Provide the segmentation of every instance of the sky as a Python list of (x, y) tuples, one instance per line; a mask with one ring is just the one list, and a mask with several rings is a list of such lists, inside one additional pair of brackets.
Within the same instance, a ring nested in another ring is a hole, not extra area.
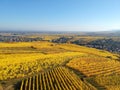
[(0, 0), (0, 30), (24, 30), (28, 31), (26, 30), (32, 31), (30, 30), (43, 31), (88, 31), (100, 31), (115, 30), (119, 30), (120, 28), (120, 0)]

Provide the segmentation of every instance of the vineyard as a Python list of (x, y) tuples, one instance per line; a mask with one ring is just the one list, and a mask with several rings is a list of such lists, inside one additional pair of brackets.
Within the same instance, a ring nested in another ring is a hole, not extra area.
[(45, 72), (35, 76), (27, 78), (28, 79), (22, 80), (22, 81), (21, 85), (20, 90), (89, 90), (87, 89), (91, 90), (95, 90), (95, 88), (88, 86), (79, 79), (75, 74), (70, 72), (70, 71), (63, 67), (60, 67), (56, 68), (52, 70)]
[(88, 49), (88, 48), (75, 45), (69, 44), (55, 44), (47, 42), (38, 42), (26, 43), (22, 42), (24, 43), (0, 43), (0, 61), (1, 59), (0, 68), (0, 80), (4, 80), (17, 78), (21, 78), (25, 76), (32, 75), (35, 73), (38, 73), (47, 69), (49, 69), (53, 68), (57, 66), (64, 65), (69, 61), (72, 59), (80, 57), (87, 57), (92, 55), (93, 57), (97, 56), (102, 57), (107, 57), (108, 55), (112, 57), (113, 59), (117, 57), (113, 55), (114, 54), (98, 51), (100, 50), (92, 49)]
[(86, 57), (88, 58), (85, 57), (83, 58), (78, 58), (70, 61), (67, 65), (68, 66), (78, 70), (84, 74), (84, 75), (88, 76), (92, 76), (101, 75), (101, 74), (107, 76), (105, 75), (109, 75), (115, 73), (113, 74), (117, 73), (120, 74), (120, 62), (118, 61), (113, 60), (99, 57), (93, 57), (95, 58)]
[[(109, 52), (81, 46), (70, 44), (59, 44), (47, 42), (21, 42), (17, 43), (0, 43), (0, 88), (4, 87), (3, 88), (3, 90), (6, 88), (10, 88), (9, 87), (12, 83), (13, 87), (19, 81), (21, 82), (19, 86), (21, 87), (18, 89), (10, 89), (13, 90), (64, 90), (111, 90), (115, 90), (111, 88), (119, 88), (119, 81), (117, 81), (119, 77), (120, 71), (120, 64), (118, 56), (120, 55), (116, 54), (110, 53)], [(111, 77), (115, 79), (112, 81)], [(116, 85), (112, 83), (112, 82), (116, 83)]]
[[(76, 70), (77, 70), (87, 77), (86, 80), (88, 80), (89, 84), (90, 83), (97, 88), (101, 90), (101, 89), (106, 90), (106, 89), (109, 90), (120, 90), (120, 79), (119, 81), (120, 75), (120, 62), (118, 61), (105, 58), (101, 57), (95, 57), (93, 58), (89, 57), (86, 57), (82, 58), (78, 58), (71, 60), (68, 64), (67, 62), (67, 66)], [(98, 84), (100, 85), (97, 85)]]
[[(34, 74), (35, 73), (37, 73), (45, 70), (46, 69), (54, 68), (54, 67), (64, 64), (64, 62), (69, 61), (70, 59), (84, 55), (84, 54), (81, 53), (68, 52), (64, 53), (64, 56), (63, 53), (58, 54), (54, 54), (54, 57), (52, 53), (52, 55), (50, 55), (34, 54), (36, 53), (32, 54), (20, 55), (13, 56), (13, 55), (8, 56), (9, 57), (9, 61), (8, 59), (5, 59), (7, 60), (1, 59), (0, 68), (0, 80), (12, 79), (13, 78), (18, 78)], [(12, 62), (12, 64), (8, 63), (11, 62)], [(7, 57), (7, 55), (5, 56)]]

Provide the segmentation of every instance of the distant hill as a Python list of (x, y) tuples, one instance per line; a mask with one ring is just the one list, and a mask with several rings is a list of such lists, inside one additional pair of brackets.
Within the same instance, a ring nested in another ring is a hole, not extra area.
[(25, 35), (29, 35), (42, 34), (50, 34), (48, 35), (57, 34), (64, 34), (62, 35), (69, 34), (80, 35), (84, 35), (97, 36), (120, 36), (120, 30), (116, 30), (106, 31), (91, 31), (93, 32), (89, 31), (91, 32), (87, 31), (88, 32), (84, 31), (44, 31), (40, 30), (42, 31), (0, 31), (0, 35), (3, 34), (1, 35), (8, 33), (6, 34), (10, 34), (14, 35), (12, 34)]
[(90, 32), (86, 33), (86, 35), (99, 36), (120, 36), (120, 30), (113, 30), (111, 31), (106, 31), (94, 32)]

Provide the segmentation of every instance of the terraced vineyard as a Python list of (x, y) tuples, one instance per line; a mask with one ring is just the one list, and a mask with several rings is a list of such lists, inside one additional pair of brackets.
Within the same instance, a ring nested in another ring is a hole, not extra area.
[(74, 70), (76, 70), (80, 72), (85, 76), (86, 76), (85, 79), (86, 80), (95, 87), (99, 90), (120, 90), (120, 78), (119, 80), (120, 76), (120, 62), (116, 60), (113, 60), (101, 57), (95, 57), (93, 58), (89, 57), (85, 57), (83, 58), (78, 58), (71, 60), (68, 64), (67, 62), (67, 66), (73, 69)]
[(52, 70), (46, 72), (40, 73), (40, 74), (26, 79), (22, 81), (22, 82), (20, 90), (95, 90), (95, 88), (93, 87), (91, 87), (82, 82), (74, 73), (72, 73), (67, 69), (63, 67), (59, 67), (57, 68), (56, 68)]
[(102, 74), (105, 75), (109, 75), (115, 73), (119, 73), (120, 75), (120, 62), (118, 61), (113, 60), (100, 57), (95, 57), (97, 58), (93, 57), (95, 58), (86, 57), (88, 58), (84, 57), (86, 58), (82, 58), (82, 61), (81, 58), (78, 58), (70, 61), (67, 65), (68, 66), (77, 70), (78, 70), (87, 76), (94, 76)]

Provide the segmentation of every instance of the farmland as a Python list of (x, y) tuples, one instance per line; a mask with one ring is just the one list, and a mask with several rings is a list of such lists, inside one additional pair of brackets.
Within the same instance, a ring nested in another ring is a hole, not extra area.
[(120, 89), (119, 84), (120, 67), (120, 62), (116, 60), (112, 60), (108, 58), (109, 59), (98, 57), (91, 58), (89, 57), (85, 57), (83, 58), (78, 58), (71, 60), (68, 64), (67, 62), (67, 66), (73, 68), (73, 69), (79, 71), (80, 73), (81, 71), (83, 75), (87, 77), (89, 77), (85, 79), (92, 84), (92, 85), (101, 90), (103, 89), (107, 90), (105, 89), (110, 90), (118, 90)]
[[(115, 85), (112, 84), (111, 86), (107, 84), (112, 80), (109, 78), (115, 78), (113, 82), (118, 83), (116, 78), (119, 78), (120, 69), (119, 56), (118, 54), (115, 54), (102, 50), (80, 46), (72, 44), (64, 43), (65, 44), (46, 42), (48, 41), (38, 41), (36, 42), (14, 42), (0, 43), (0, 88), (6, 89), (11, 87), (11, 90), (63, 90), (92, 90), (107, 89), (109, 90), (110, 87), (114, 88), (115, 87), (116, 89), (119, 88), (119, 84)], [(105, 80), (104, 81), (104, 77), (109, 77)]]
[(72, 90), (76, 89), (81, 90), (85, 89), (83, 90), (90, 88), (88, 89), (94, 90), (94, 88), (88, 86), (84, 83), (75, 75), (69, 71), (65, 68), (61, 67), (58, 67), (58, 68), (51, 70), (47, 72), (42, 73), (32, 77), (28, 78), (27, 79), (22, 81), (21, 87), (20, 90)]

